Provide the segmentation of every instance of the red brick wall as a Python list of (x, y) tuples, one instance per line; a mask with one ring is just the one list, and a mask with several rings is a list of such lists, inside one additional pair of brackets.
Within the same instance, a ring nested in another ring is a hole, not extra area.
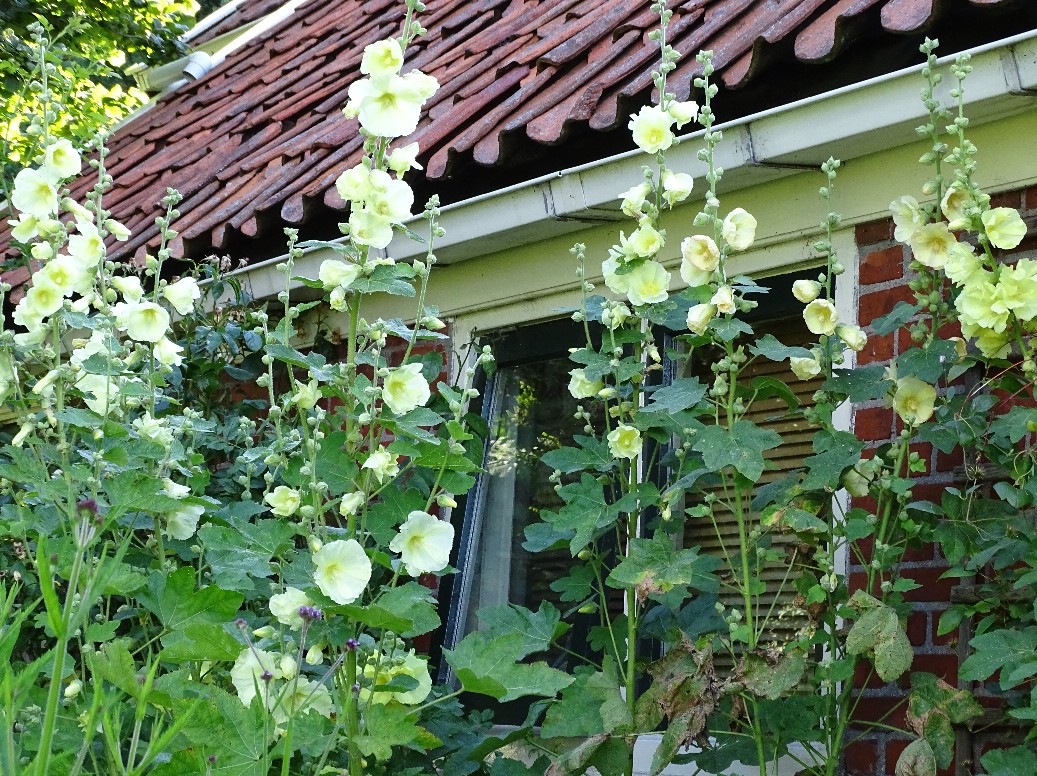
[[(859, 321), (869, 334), (869, 343), (857, 359), (860, 364), (887, 363), (912, 345), (906, 328), (881, 337), (874, 334), (868, 325), (875, 318), (889, 312), (898, 301), (914, 301), (907, 284), (911, 278), (909, 249), (894, 241), (891, 218), (858, 225), (855, 234), (859, 258)], [(940, 614), (948, 608), (955, 579), (939, 579), (948, 566), (937, 547), (929, 546), (907, 551), (901, 573), (922, 585), (905, 596), (913, 607), (907, 623), (907, 632), (916, 652), (912, 672), (930, 672), (957, 687), (958, 681), (959, 648), (957, 631), (941, 637), (936, 636)], [(886, 731), (870, 734), (848, 747), (845, 757), (846, 776), (892, 776), (899, 755), (910, 738)], [(884, 685), (875, 677), (864, 687), (865, 672), (857, 678), (861, 700), (857, 716), (903, 729), (908, 674), (897, 683)], [(948, 455), (933, 450), (929, 444), (916, 444), (912, 446), (928, 464), (926, 474), (918, 476), (913, 498), (939, 501), (941, 490), (955, 480), (954, 469), (962, 464), (961, 451)], [(852, 429), (871, 451), (890, 440), (901, 428), (892, 411), (877, 400), (855, 407)], [(1037, 186), (1026, 190), (993, 196), (991, 205), (1017, 207), (1030, 225), (1037, 214)], [(976, 740), (957, 753), (959, 771), (954, 766), (941, 773), (978, 773), (976, 751), (982, 742)], [(850, 586), (859, 587), (865, 583), (865, 568), (849, 559)], [(1016, 251), (1030, 254), (1037, 246), (1037, 236), (1031, 235)], [(870, 499), (854, 499), (854, 505), (875, 508)]]

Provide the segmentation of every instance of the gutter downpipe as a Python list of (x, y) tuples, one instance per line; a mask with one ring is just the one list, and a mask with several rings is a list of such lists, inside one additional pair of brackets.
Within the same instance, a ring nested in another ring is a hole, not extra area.
[[(917, 88), (905, 80), (917, 75), (925, 64), (919, 64), (715, 126), (732, 137), (718, 149), (726, 174), (720, 191), (738, 190), (753, 182), (762, 182), (797, 173), (809, 166), (792, 158), (812, 149), (854, 142), (848, 154), (838, 154), (845, 161), (890, 146), (881, 139), (894, 128), (902, 139), (898, 125), (917, 122), (922, 115)], [(448, 232), (466, 223), (478, 224), (475, 233), (438, 249), (442, 263), (451, 263), (524, 243), (523, 239), (486, 250), (486, 237), (537, 226), (542, 237), (576, 231), (600, 222), (622, 220), (615, 195), (622, 187), (608, 186), (608, 179), (630, 181), (626, 168), (640, 169), (642, 154), (636, 149), (539, 177), (444, 206), (441, 223)], [(1025, 106), (1006, 112), (996, 110), (1009, 98), (1037, 98), (1037, 30), (1033, 30), (966, 50), (974, 59), (995, 51), (1001, 56), (973, 64), (972, 82), (982, 91), (973, 104), (986, 107), (986, 119), (1022, 112)], [(286, 253), (228, 273), (226, 277), (247, 276), (257, 298), (272, 297), (284, 288), (282, 275), (274, 268), (288, 259)], [(686, 172), (700, 165), (689, 142), (703, 135), (700, 131), (682, 136), (672, 155), (683, 161)], [(384, 252), (400, 260), (425, 253), (417, 244), (398, 235)], [(304, 267), (314, 276), (319, 262), (336, 255), (327, 249), (311, 248), (295, 263), (301, 275)], [(803, 132), (803, 114), (820, 112), (828, 125), (857, 126), (825, 137), (822, 122), (808, 122)], [(861, 113), (862, 98), (878, 99), (885, 110), (879, 120)], [(507, 201), (508, 208), (490, 207), (491, 217), (467, 218), (466, 214), (492, 204), (494, 200)], [(573, 222), (575, 227), (543, 231), (543, 223)], [(958, 53), (938, 58), (939, 65), (952, 63)], [(535, 220), (518, 221), (524, 210), (533, 212)], [(843, 109), (837, 102), (846, 97), (857, 98)], [(602, 177), (590, 186), (584, 185), (584, 176)], [(482, 250), (464, 250), (465, 243), (482, 244)], [(853, 110), (853, 120), (838, 119), (846, 110)], [(558, 207), (567, 198), (575, 202), (575, 207)], [(905, 97), (911, 100), (912, 109), (901, 107)], [(863, 146), (856, 140), (866, 136), (871, 141)], [(406, 224), (410, 227), (420, 222), (416, 217)], [(944, 98), (950, 86), (944, 81)], [(869, 120), (874, 126), (859, 126)]]

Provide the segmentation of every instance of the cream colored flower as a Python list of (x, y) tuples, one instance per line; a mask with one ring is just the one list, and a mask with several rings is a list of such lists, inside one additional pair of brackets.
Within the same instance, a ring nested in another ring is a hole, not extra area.
[(30, 240), (38, 235), (38, 230), (39, 218), (28, 214), (23, 214), (20, 219), (12, 219), (8, 222), (11, 229), (11, 234), (14, 239), (23, 243), (28, 243)]
[(336, 259), (328, 259), (321, 263), (318, 273), (318, 278), (326, 289), (342, 288), (346, 289), (359, 277), (361, 270), (356, 264)]
[(644, 152), (653, 154), (670, 148), (675, 138), (670, 128), (673, 123), (673, 117), (657, 106), (645, 106), (636, 114), (631, 117), (628, 127), (632, 134), (635, 144)]
[(667, 108), (669, 114), (675, 123), (678, 129), (682, 128), (687, 124), (695, 120), (698, 114), (698, 104), (693, 101), (672, 101)]
[(126, 332), (129, 337), (135, 341), (142, 342), (157, 342), (165, 336), (169, 329), (169, 313), (154, 302), (140, 301), (138, 302), (123, 302), (112, 307), (116, 317), (116, 324), (119, 329)]
[(339, 604), (349, 604), (359, 598), (366, 588), (370, 580), (372, 572), (371, 562), (361, 545), (355, 539), (330, 541), (313, 555), (314, 573), (314, 580), (321, 592)]
[(655, 255), (664, 247), (664, 239), (658, 231), (648, 223), (644, 223), (631, 234), (625, 246), (635, 256), (645, 258)]
[(399, 471), (397, 463), (397, 458), (383, 447), (379, 447), (367, 457), (361, 468), (370, 470), (379, 484), (383, 484), (397, 475)]
[(334, 710), (332, 698), (327, 686), (314, 680), (300, 677), (296, 678), (284, 677), (287, 679), (278, 691), (271, 710), (271, 716), (276, 723), (283, 724), (291, 718), (307, 714), (312, 711), (326, 718), (330, 718)]
[(1005, 207), (998, 207), (983, 212), (981, 217), (986, 235), (992, 245), (998, 248), (1008, 250), (1016, 248), (1026, 235), (1026, 226), (1016, 209)]
[(936, 396), (936, 390), (933, 386), (914, 377), (909, 377), (897, 379), (893, 400), (893, 408), (905, 424), (912, 426), (922, 424), (933, 415)]
[(667, 169), (662, 178), (662, 185), (663, 197), (671, 207), (675, 204), (684, 201), (689, 197), (693, 189), (694, 182), (692, 176), (685, 173), (675, 173)]
[(801, 279), (794, 282), (792, 288), (792, 293), (797, 300), (804, 304), (808, 304), (818, 298), (823, 288), (820, 282), (806, 279)]
[(309, 665), (317, 665), (322, 663), (324, 658), (323, 651), (324, 647), (323, 643), (317, 643), (308, 648), (304, 658), (306, 663)]
[(258, 691), (265, 704), (270, 682), (282, 678), (276, 654), (246, 646), (239, 655), (230, 672), (230, 678), (240, 700), (246, 707), (250, 706)]
[(940, 269), (946, 264), (953, 246), (957, 242), (945, 223), (941, 222), (936, 222), (917, 227), (909, 241), (914, 258), (925, 266), (935, 269)]
[(43, 277), (50, 283), (61, 290), (63, 295), (68, 296), (73, 293), (86, 294), (90, 292), (93, 287), (95, 276), (91, 268), (86, 267), (68, 255), (59, 254), (52, 259), (36, 274), (36, 278)]
[(634, 218), (640, 218), (643, 214), (642, 209), (650, 192), (650, 188), (647, 183), (643, 182), (635, 186), (620, 194), (622, 212), (629, 217)]
[(51, 169), (61, 178), (69, 178), (79, 174), (82, 168), (82, 161), (80, 155), (68, 139), (62, 138), (47, 146), (44, 157), (44, 164)]
[(313, 408), (322, 396), (321, 392), (320, 383), (316, 380), (311, 380), (307, 383), (300, 382), (298, 387), (292, 398), (292, 402), (300, 409), (305, 411)]
[(594, 398), (604, 386), (603, 382), (599, 380), (591, 380), (587, 378), (584, 369), (578, 368), (570, 371), (571, 378), (568, 387), (570, 394), (576, 399)]
[(418, 363), (412, 363), (390, 370), (383, 383), (382, 395), (383, 401), (396, 415), (403, 415), (419, 406), (424, 406), (428, 401), (431, 395), (429, 385), (422, 373), (422, 365)]
[(1009, 316), (1008, 309), (1000, 303), (998, 288), (993, 281), (993, 273), (983, 270), (971, 276), (961, 292), (954, 301), (962, 324), (987, 329), (999, 334), (1006, 330)]
[(194, 309), (195, 302), (201, 298), (201, 292), (195, 280), (190, 277), (184, 277), (174, 283), (166, 285), (161, 292), (162, 296), (170, 303), (179, 315), (186, 315)]
[(820, 374), (821, 370), (821, 365), (815, 357), (790, 357), (790, 366), (792, 371), (799, 380), (808, 380)]
[(288, 586), (283, 593), (279, 593), (271, 596), (269, 602), (269, 608), (272, 615), (282, 624), (293, 630), (299, 630), (305, 622), (299, 613), (299, 607), (311, 606), (312, 602), (304, 591), (294, 587)]
[(965, 207), (972, 201), (968, 192), (959, 182), (953, 182), (947, 189), (941, 202), (941, 210), (948, 221), (948, 228), (952, 230), (959, 230), (967, 228), (968, 224), (964, 211)]
[(353, 83), (348, 90), (349, 99), (356, 107), (361, 126), (373, 135), (389, 138), (409, 135), (416, 129), (420, 116), (421, 107), (426, 98), (422, 95), (427, 89), (426, 84), (414, 78), (406, 78), (391, 72), (377, 75)]
[(627, 284), (627, 297), (632, 305), (656, 304), (665, 301), (668, 296), (668, 290), (671, 274), (658, 262), (651, 260), (642, 263), (634, 268), (625, 276)]
[(361, 164), (346, 170), (338, 176), (335, 182), (336, 189), (342, 198), (348, 202), (365, 202), (371, 191), (370, 175), (372, 170)]
[(1021, 259), (1012, 267), (1002, 267), (997, 286), (996, 302), (991, 307), (996, 312), (1012, 312), (1019, 321), (1030, 322), (1037, 314), (1037, 261), (1030, 259)]
[(132, 303), (139, 302), (143, 296), (144, 290), (139, 277), (135, 276), (115, 276), (110, 279), (110, 283), (115, 289), (121, 293), (125, 301)]
[(432, 683), (427, 663), (423, 658), (417, 656), (412, 648), (400, 661), (384, 659), (380, 662), (372, 661), (365, 665), (363, 673), (367, 683), (375, 687), (388, 684), (397, 677), (403, 675), (411, 677), (417, 681), (417, 686), (410, 690), (402, 692), (384, 691), (375, 692), (366, 687), (362, 689), (359, 697), (363, 702), (384, 704), (393, 701), (406, 705), (418, 704), (425, 700), (431, 691)]
[(43, 320), (58, 311), (62, 307), (64, 300), (62, 289), (52, 283), (44, 276), (37, 276), (34, 280), (32, 286), (16, 306), (13, 317), (16, 323), (30, 329), (37, 328)]
[(367, 45), (364, 50), (361, 61), (360, 72), (365, 75), (382, 75), (399, 73), (404, 60), (404, 53), (399, 41), (393, 38), (389, 38)]
[(737, 310), (736, 302), (733, 291), (728, 285), (720, 285), (710, 301), (718, 313), (723, 314), (734, 314)]
[(602, 267), (603, 278), (606, 285), (613, 292), (619, 294), (626, 294), (629, 289), (629, 273), (619, 274), (618, 270), (620, 266), (618, 258), (611, 257), (603, 262)]
[[(141, 437), (151, 440), (167, 448), (173, 443), (173, 432), (165, 420), (153, 417), (150, 412), (146, 412), (141, 416), (135, 419), (132, 423), (133, 427)], [(191, 490), (187, 489), (183, 496), (188, 494)]]
[(399, 554), (408, 574), (415, 577), (421, 574), (440, 571), (448, 565), (454, 537), (454, 529), (452, 525), (423, 511), (412, 511), (389, 545), (390, 550)]
[(350, 237), (359, 244), (381, 249), (387, 247), (392, 240), (393, 232), (391, 221), (378, 214), (364, 209), (358, 209), (351, 212), (349, 219)]
[(815, 299), (806, 306), (803, 315), (807, 327), (811, 333), (818, 335), (832, 335), (838, 322), (838, 314), (834, 305), (826, 299)]
[(614, 457), (619, 458), (634, 459), (639, 455), (642, 449), (641, 433), (637, 428), (624, 424), (620, 424), (607, 435), (609, 450)]
[(119, 405), (119, 383), (104, 375), (88, 373), (82, 373), (76, 383), (76, 388), (84, 393), (83, 400), (87, 407), (100, 416), (122, 414)]
[(360, 491), (355, 491), (342, 496), (339, 506), (339, 512), (342, 516), (346, 517), (357, 514), (366, 501), (366, 495)]
[(110, 218), (104, 221), (104, 228), (118, 241), (125, 242), (132, 235), (129, 229), (119, 221)]
[(416, 158), (420, 150), (417, 141), (412, 143), (393, 149), (388, 158), (387, 163), (388, 167), (392, 170), (399, 176), (406, 174), (409, 170), (414, 169), (420, 170), (424, 168), (416, 162)]
[(1011, 333), (1007, 331), (998, 333), (992, 330), (963, 324), (963, 331), (969, 337), (973, 338), (976, 345), (984, 357), (994, 359), (1004, 358), (1010, 353), (1012, 341)]
[(367, 210), (385, 219), (390, 223), (397, 224), (411, 217), (411, 210), (414, 199), (413, 191), (408, 184), (401, 180), (388, 179), (388, 185), (384, 188), (374, 189), (365, 206)]
[(184, 348), (166, 337), (163, 337), (154, 344), (153, 350), (153, 354), (156, 361), (165, 366), (178, 366), (182, 364), (183, 358), (182, 353)]
[(756, 219), (742, 208), (735, 208), (725, 217), (722, 227), (722, 236), (729, 246), (736, 251), (743, 251), (749, 248), (754, 241), (757, 224)]
[(844, 343), (849, 349), (860, 353), (867, 344), (867, 337), (863, 330), (857, 325), (840, 324), (836, 326), (835, 333)]
[(68, 240), (68, 253), (86, 265), (95, 267), (105, 255), (106, 251), (102, 237), (94, 224), (81, 223), (77, 224), (78, 234), (71, 235)]
[(204, 505), (186, 504), (175, 510), (164, 515), (162, 534), (167, 537), (179, 540), (188, 540), (195, 534), (200, 517), (205, 513)]
[(956, 242), (951, 248), (946, 262), (943, 269), (948, 278), (959, 287), (965, 285), (970, 279), (983, 271), (983, 264), (970, 245), (966, 243)]
[(283, 517), (288, 517), (294, 514), (301, 505), (302, 499), (300, 492), (286, 486), (282, 485), (276, 487), (273, 491), (265, 495), (264, 499), (269, 505), (273, 514)]
[(681, 277), (688, 286), (697, 287), (708, 283), (719, 264), (720, 252), (715, 242), (710, 237), (703, 235), (694, 235), (685, 238), (681, 244), (682, 262), (680, 268)]
[(716, 313), (716, 309), (714, 305), (710, 304), (698, 304), (689, 308), (687, 316), (687, 326), (690, 331), (697, 335), (702, 335), (705, 331), (709, 323)]
[(895, 225), (894, 238), (901, 243), (909, 242), (917, 229), (925, 223), (923, 214), (916, 199), (910, 196), (905, 195), (891, 202), (889, 206)]
[(57, 177), (53, 170), (45, 167), (39, 170), (28, 168), (22, 169), (15, 177), (13, 190), (11, 194), (11, 203), (19, 212), (41, 219), (46, 218), (56, 212), (58, 203)]

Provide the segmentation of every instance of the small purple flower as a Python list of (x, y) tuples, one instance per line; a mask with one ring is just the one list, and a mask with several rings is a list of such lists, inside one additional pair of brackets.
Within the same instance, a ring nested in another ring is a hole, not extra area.
[(349, 651), (355, 651), (359, 645), (359, 643), (356, 639), (350, 638), (345, 643), (345, 648)]
[(323, 613), (320, 608), (312, 606), (301, 606), (298, 610), (298, 615), (304, 620), (310, 622), (317, 620), (321, 620), (323, 617)]
[(77, 502), (76, 506), (77, 510), (88, 512), (91, 515), (95, 515), (98, 511), (97, 502), (93, 499), (84, 499)]
[(248, 628), (248, 624), (246, 620), (242, 618), (239, 618), (234, 621), (235, 626), (244, 631)]
[(269, 671), (264, 671), (261, 675), (261, 679), (266, 682), (271, 681), (274, 677), (273, 673)]

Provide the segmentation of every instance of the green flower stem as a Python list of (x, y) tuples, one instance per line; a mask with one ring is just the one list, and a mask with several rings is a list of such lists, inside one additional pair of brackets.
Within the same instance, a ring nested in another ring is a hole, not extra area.
[(347, 652), (346, 663), (347, 701), (345, 705), (345, 712), (348, 738), (348, 768), (349, 776), (363, 776), (362, 760), (361, 755), (357, 742), (360, 732), (358, 705), (358, 694), (351, 689), (357, 684), (357, 651), (353, 649)]

